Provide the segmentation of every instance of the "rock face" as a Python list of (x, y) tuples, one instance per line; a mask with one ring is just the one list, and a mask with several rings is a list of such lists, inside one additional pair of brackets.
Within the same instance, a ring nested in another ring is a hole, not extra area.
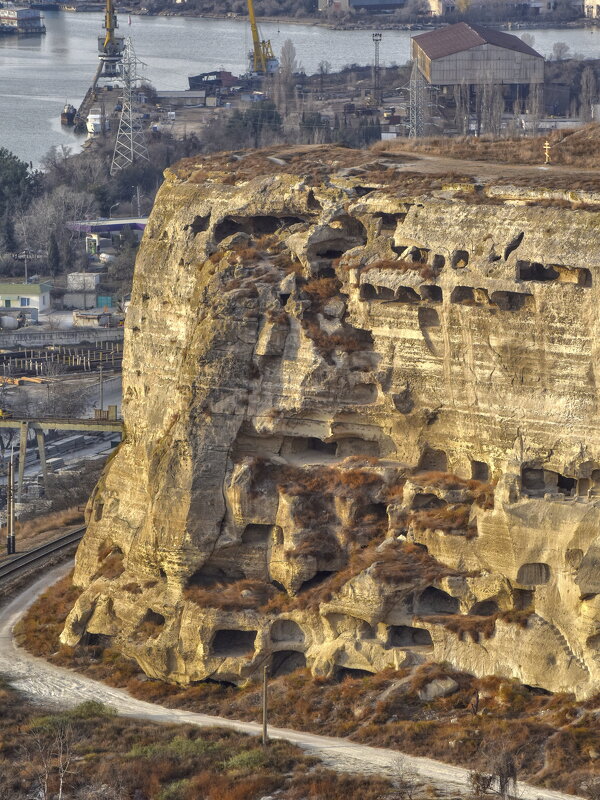
[(441, 659), (467, 671), (513, 676), (528, 684), (586, 696), (600, 687), (600, 504), (599, 349), (600, 213), (551, 201), (529, 206), (526, 189), (480, 186), (407, 173), (394, 157), (326, 147), (188, 160), (166, 176), (141, 246), (127, 325), (124, 367), (124, 438), (89, 503), (89, 527), (77, 555), (75, 583), (85, 589), (67, 620), (62, 642), (74, 646), (84, 636), (108, 639), (152, 676), (183, 683), (210, 678), (237, 683), (256, 675), (267, 659), (274, 675), (306, 665), (317, 675), (351, 670), (372, 671)]

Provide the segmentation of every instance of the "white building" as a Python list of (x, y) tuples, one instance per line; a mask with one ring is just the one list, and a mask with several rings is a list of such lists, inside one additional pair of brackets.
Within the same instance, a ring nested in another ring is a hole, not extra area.
[(50, 309), (50, 299), (51, 283), (45, 283), (29, 284), (21, 283), (0, 283), (0, 309), (35, 308), (41, 311), (46, 311)]

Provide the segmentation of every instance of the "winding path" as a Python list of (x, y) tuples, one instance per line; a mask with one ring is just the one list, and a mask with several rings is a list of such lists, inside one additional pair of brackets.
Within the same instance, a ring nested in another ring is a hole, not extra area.
[[(39, 594), (58, 580), (72, 567), (68, 564), (55, 568), (22, 592), (0, 610), (0, 673), (7, 677), (14, 686), (32, 698), (64, 707), (73, 706), (83, 701), (93, 699), (111, 706), (123, 716), (141, 718), (160, 723), (184, 723), (202, 726), (220, 726), (255, 735), (261, 733), (261, 726), (256, 723), (237, 721), (182, 710), (170, 709), (135, 699), (123, 690), (113, 688), (33, 656), (16, 646), (11, 634), (14, 625)], [(468, 785), (469, 770), (430, 759), (401, 754), (395, 751), (358, 744), (345, 739), (323, 736), (270, 726), (269, 737), (284, 739), (319, 757), (327, 766), (344, 771), (393, 775), (398, 772), (399, 763), (425, 781), (436, 784), (448, 791), (462, 792)], [(574, 796), (521, 783), (517, 796), (523, 800), (582, 800)]]

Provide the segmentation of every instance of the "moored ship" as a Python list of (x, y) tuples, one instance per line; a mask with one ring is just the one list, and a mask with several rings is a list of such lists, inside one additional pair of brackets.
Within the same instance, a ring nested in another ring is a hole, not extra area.
[(61, 124), (67, 126), (71, 126), (74, 124), (74, 120), (77, 110), (74, 106), (66, 102), (61, 115)]

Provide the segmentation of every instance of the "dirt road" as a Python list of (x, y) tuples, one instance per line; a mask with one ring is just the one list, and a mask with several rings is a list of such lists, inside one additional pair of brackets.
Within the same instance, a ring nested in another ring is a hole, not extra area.
[[(225, 719), (204, 714), (166, 708), (135, 699), (122, 690), (115, 689), (32, 656), (15, 646), (12, 636), (12, 630), (16, 622), (38, 595), (65, 574), (73, 566), (69, 564), (55, 568), (0, 609), (0, 673), (8, 678), (15, 687), (35, 699), (64, 707), (73, 706), (86, 700), (94, 699), (115, 708), (121, 715), (166, 723), (184, 723), (202, 726), (220, 726), (255, 735), (260, 734), (260, 724)], [(330, 767), (343, 771), (394, 775), (398, 768), (399, 755), (403, 765), (425, 782), (433, 783), (451, 793), (460, 794), (468, 784), (468, 770), (429, 759), (400, 754), (396, 751), (362, 745), (342, 739), (271, 727), (269, 733), (271, 737), (285, 739), (318, 756)], [(575, 796), (520, 784), (518, 795), (523, 800), (581, 800)]]

